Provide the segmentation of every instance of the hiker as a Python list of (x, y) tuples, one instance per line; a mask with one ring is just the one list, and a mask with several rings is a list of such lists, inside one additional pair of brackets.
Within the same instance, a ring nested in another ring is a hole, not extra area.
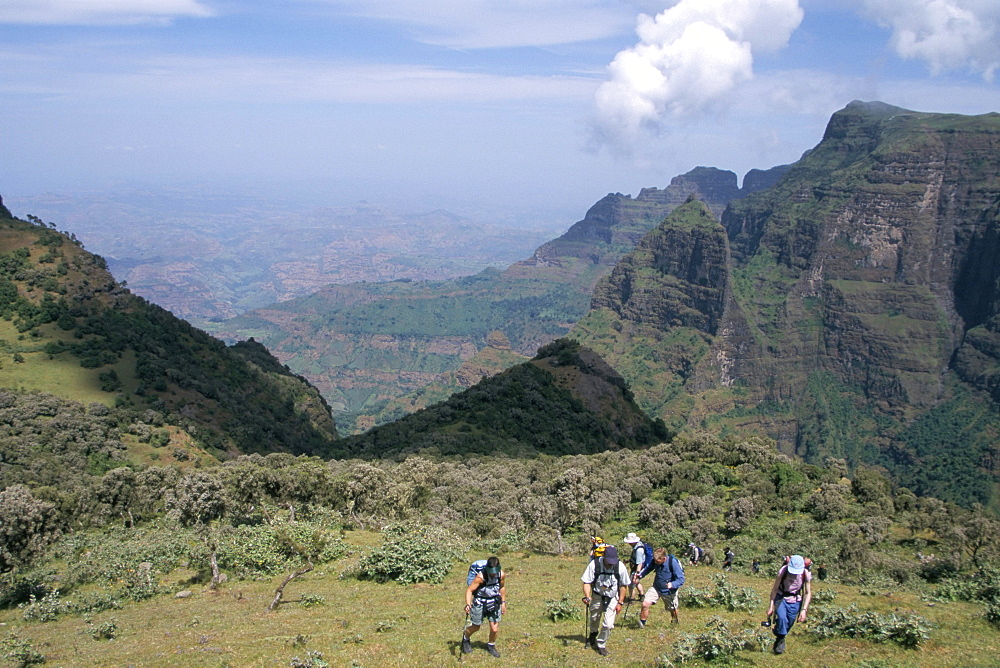
[(753, 574), (759, 574), (760, 570), (760, 563), (759, 559), (755, 557), (752, 563), (751, 569)]
[(725, 571), (732, 571), (733, 562), (735, 555), (730, 548), (727, 546), (724, 551), (724, 562), (722, 568)]
[(812, 575), (807, 568), (807, 560), (799, 555), (792, 555), (779, 570), (770, 593), (770, 601), (767, 613), (769, 620), (773, 615), (772, 631), (776, 637), (773, 647), (774, 654), (782, 654), (785, 650), (785, 638), (796, 621), (805, 622), (812, 595), (811, 586)]
[(642, 584), (637, 582), (633, 582), (634, 576), (649, 564), (653, 560), (652, 548), (649, 544), (642, 541), (634, 532), (630, 532), (623, 541), (632, 547), (632, 552), (629, 561), (629, 600), (633, 600), (634, 591), (637, 591), (640, 599), (644, 596), (644, 588)]
[(689, 556), (691, 566), (696, 566), (700, 561), (703, 553), (702, 550), (693, 543), (689, 543), (688, 547), (689, 549)]
[(665, 607), (671, 611), (672, 624), (679, 624), (678, 611), (679, 603), (677, 594), (679, 588), (685, 583), (685, 576), (683, 568), (679, 560), (673, 554), (668, 554), (666, 548), (657, 548), (653, 553), (654, 557), (652, 563), (633, 578), (636, 583), (650, 572), (655, 571), (653, 586), (648, 589), (643, 599), (639, 620), (639, 629), (644, 628), (648, 619), (651, 607), (662, 597)]
[(500, 655), (495, 645), (501, 618), (506, 611), (505, 574), (502, 570), (498, 557), (492, 556), (486, 560), (486, 564), (467, 587), (465, 595), (465, 610), (469, 618), (470, 624), (465, 630), (461, 643), (461, 653), (470, 653), (472, 649), (470, 638), (481, 627), (484, 615), (489, 622), (489, 634), (487, 652), (498, 659)]
[(621, 610), (628, 588), (629, 576), (625, 566), (618, 558), (617, 548), (611, 544), (604, 548), (603, 556), (592, 559), (582, 575), (583, 601), (588, 607), (588, 628), (587, 647), (593, 648), (600, 656), (608, 656), (606, 645), (615, 621), (617, 613)]
[(589, 555), (592, 560), (603, 555), (605, 550), (608, 546), (608, 545), (601, 536), (593, 536), (591, 539), (591, 550)]

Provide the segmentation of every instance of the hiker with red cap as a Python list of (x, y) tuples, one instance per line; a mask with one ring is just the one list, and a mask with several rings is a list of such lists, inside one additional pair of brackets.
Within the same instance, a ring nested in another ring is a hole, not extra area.
[(588, 607), (588, 631), (587, 646), (592, 648), (602, 656), (608, 656), (606, 645), (614, 625), (617, 614), (621, 609), (628, 590), (629, 575), (624, 564), (619, 559), (617, 549), (614, 545), (606, 545), (602, 556), (591, 559), (581, 578), (583, 585), (583, 601)]
[(773, 648), (774, 654), (782, 654), (785, 650), (785, 638), (796, 621), (805, 622), (812, 595), (811, 586), (811, 572), (807, 569), (811, 562), (798, 554), (786, 558), (785, 564), (780, 568), (771, 591), (769, 607), (767, 613), (769, 620), (773, 615), (772, 630), (776, 638)]

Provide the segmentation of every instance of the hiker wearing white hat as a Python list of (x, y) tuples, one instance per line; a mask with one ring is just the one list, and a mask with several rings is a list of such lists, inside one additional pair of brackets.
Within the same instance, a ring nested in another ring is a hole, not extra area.
[(624, 539), (625, 543), (630, 545), (633, 550), (629, 559), (629, 567), (630, 583), (628, 596), (630, 601), (634, 599), (634, 592), (638, 591), (640, 601), (644, 595), (644, 589), (641, 583), (634, 580), (635, 575), (651, 563), (653, 556), (653, 547), (640, 539), (635, 532), (630, 532)]

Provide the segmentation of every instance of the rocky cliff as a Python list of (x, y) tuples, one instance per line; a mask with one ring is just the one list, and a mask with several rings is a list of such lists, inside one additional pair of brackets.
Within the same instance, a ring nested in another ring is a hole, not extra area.
[[(828, 456), (880, 463), (901, 469), (929, 465), (907, 455), (918, 430), (927, 430), (926, 415), (951, 405), (960, 394), (966, 403), (981, 400), (978, 389), (993, 393), (976, 432), (995, 419), (995, 402), (1000, 395), (1000, 273), (995, 260), (1000, 242), (1000, 115), (966, 116), (918, 113), (878, 103), (854, 103), (832, 117), (822, 141), (770, 188), (728, 205), (717, 228), (688, 226), (676, 215), (652, 232), (596, 290), (592, 313), (578, 324), (577, 335), (609, 360), (631, 383), (641, 404), (673, 424), (761, 430), (778, 439), (783, 449), (816, 461)], [(938, 451), (974, 449), (979, 495), (988, 497), (997, 451), (989, 439), (942, 435)], [(942, 462), (941, 483), (947, 480), (947, 467)], [(638, 302), (635, 277), (642, 277)]]

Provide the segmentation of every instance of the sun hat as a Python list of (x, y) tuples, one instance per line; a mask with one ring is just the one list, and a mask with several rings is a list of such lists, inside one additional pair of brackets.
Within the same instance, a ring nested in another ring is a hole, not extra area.
[(640, 542), (639, 538), (634, 532), (630, 532), (624, 539), (624, 543), (633, 544)]
[(805, 561), (803, 557), (799, 555), (792, 555), (789, 560), (787, 568), (787, 572), (793, 575), (797, 575), (803, 573), (805, 569)]

